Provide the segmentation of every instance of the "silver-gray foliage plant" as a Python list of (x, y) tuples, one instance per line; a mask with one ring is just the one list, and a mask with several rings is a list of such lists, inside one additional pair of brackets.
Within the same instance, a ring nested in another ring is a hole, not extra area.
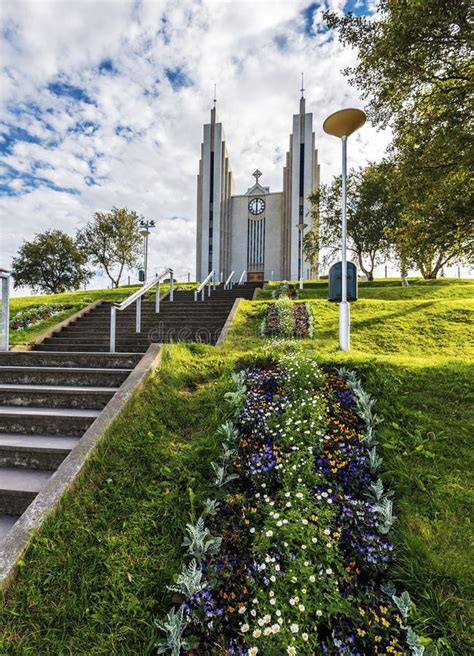
[(161, 622), (155, 621), (156, 627), (166, 635), (157, 642), (157, 654), (164, 654), (171, 653), (171, 656), (180, 656), (181, 649), (189, 649), (190, 646), (186, 639), (183, 639), (182, 635), (187, 625), (187, 620), (185, 616), (183, 606), (178, 609), (172, 608), (168, 613), (164, 621)]
[(182, 545), (188, 548), (188, 553), (200, 562), (201, 562), (205, 555), (216, 555), (221, 547), (222, 537), (213, 537), (205, 526), (204, 520), (201, 516), (197, 521), (195, 525), (191, 524), (186, 524), (186, 530), (187, 534), (183, 540)]
[(188, 598), (205, 589), (206, 585), (202, 582), (203, 572), (194, 557), (188, 565), (183, 564), (181, 573), (177, 576), (176, 584), (168, 587), (169, 590), (181, 594), (183, 597)]

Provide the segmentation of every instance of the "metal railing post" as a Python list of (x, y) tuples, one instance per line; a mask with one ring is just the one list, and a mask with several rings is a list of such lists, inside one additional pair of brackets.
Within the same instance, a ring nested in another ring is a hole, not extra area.
[(204, 301), (205, 299), (205, 285), (202, 290), (202, 296), (201, 300)]
[(2, 321), (1, 340), (0, 351), (8, 351), (9, 345), (9, 284), (10, 278), (9, 273), (4, 273), (6, 274), (2, 274)]
[(156, 286), (156, 290), (155, 309), (155, 313), (159, 313), (160, 311), (160, 283), (159, 279)]
[(137, 333), (141, 332), (141, 301), (142, 297), (141, 296), (137, 298), (136, 305), (136, 331)]
[(174, 273), (172, 269), (170, 269), (170, 290), (169, 299), (171, 303), (174, 299)]
[(116, 325), (116, 307), (112, 303), (111, 309), (110, 332), (110, 340), (109, 349), (111, 353), (115, 352)]

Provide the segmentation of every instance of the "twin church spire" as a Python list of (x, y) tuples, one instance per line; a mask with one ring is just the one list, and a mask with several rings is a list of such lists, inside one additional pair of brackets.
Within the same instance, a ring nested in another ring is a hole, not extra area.
[(305, 100), (304, 75), (301, 75), (300, 104), (298, 113), (293, 114), (288, 148), (282, 170), (282, 191), (275, 191), (261, 185), (261, 170), (254, 171), (255, 184), (245, 192), (236, 193), (231, 165), (222, 123), (217, 119), (217, 92), (215, 84), (211, 110), (211, 121), (203, 126), (203, 136), (197, 181), (196, 279), (202, 281), (212, 272), (215, 280), (226, 279), (233, 271), (237, 279), (262, 280), (291, 280), (313, 277), (317, 270), (317, 257), (301, 255), (302, 223), (306, 224), (306, 231), (317, 233), (318, 228), (312, 217), (309, 196), (319, 186), (319, 170), (312, 113), (306, 113)]

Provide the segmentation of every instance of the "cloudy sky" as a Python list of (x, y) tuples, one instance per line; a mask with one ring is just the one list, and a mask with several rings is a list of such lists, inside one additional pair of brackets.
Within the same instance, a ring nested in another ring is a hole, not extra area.
[[(308, 111), (313, 111), (323, 181), (329, 181), (340, 168), (339, 142), (323, 133), (322, 122), (328, 114), (344, 106), (364, 106), (357, 93), (347, 82), (340, 70), (356, 61), (355, 52), (341, 47), (334, 35), (324, 27), (321, 14), (328, 6), (341, 12), (371, 13), (373, 0), (324, 0), (318, 3), (296, 0), (287, 1), (160, 0), (150, 1), (2, 0), (0, 7), (0, 265), (7, 268), (22, 242), (49, 228), (59, 228), (72, 235), (97, 212), (123, 205), (158, 223), (150, 242), (150, 269), (172, 266), (183, 277), (189, 270), (194, 275), (196, 179), (203, 123), (208, 121), (215, 83), (217, 87), (218, 115), (223, 122), (238, 194), (248, 189), (256, 166), (263, 172), (262, 182), (274, 191), (281, 190), (283, 160), (288, 144), (292, 115), (298, 111), (300, 75), (304, 70)], [(350, 144), (351, 165), (381, 158), (390, 136), (366, 125)]]

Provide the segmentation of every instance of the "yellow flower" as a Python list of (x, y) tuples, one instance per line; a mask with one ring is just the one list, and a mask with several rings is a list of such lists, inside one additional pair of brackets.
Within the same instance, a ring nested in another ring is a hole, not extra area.
[(357, 631), (358, 635), (362, 637), (366, 635), (366, 631), (362, 629), (358, 628)]

